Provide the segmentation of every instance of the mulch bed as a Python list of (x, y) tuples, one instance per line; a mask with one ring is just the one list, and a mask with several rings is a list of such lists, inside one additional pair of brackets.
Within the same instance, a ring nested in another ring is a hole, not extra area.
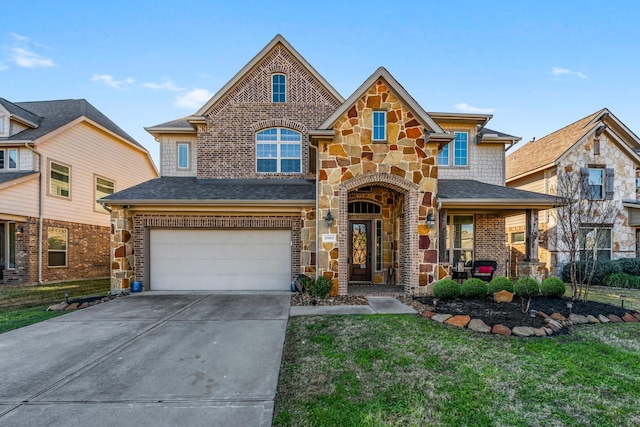
[(307, 306), (314, 305), (321, 306), (344, 305), (368, 305), (368, 302), (365, 296), (361, 295), (353, 295), (331, 296), (323, 299), (319, 298), (314, 298), (306, 294), (301, 294), (292, 294), (291, 301), (291, 306)]
[[(531, 318), (530, 312), (526, 310), (526, 302), (516, 296), (512, 303), (496, 303), (490, 296), (485, 299), (466, 299), (446, 300), (438, 299), (435, 308), (435, 312), (456, 315), (468, 315), (472, 318), (483, 320), (487, 325), (501, 324), (510, 328), (518, 326), (542, 327), (546, 324), (542, 318), (538, 316)], [(612, 313), (621, 317), (628, 311), (618, 306), (603, 303), (588, 301), (589, 302), (574, 301), (571, 312), (585, 316), (592, 315), (597, 318), (601, 314), (606, 316)], [(559, 313), (566, 317), (570, 314), (567, 306), (568, 298), (553, 299), (541, 297), (531, 299), (529, 310), (541, 311), (548, 315)], [(414, 299), (425, 306), (434, 307), (434, 298), (426, 297), (418, 297)]]

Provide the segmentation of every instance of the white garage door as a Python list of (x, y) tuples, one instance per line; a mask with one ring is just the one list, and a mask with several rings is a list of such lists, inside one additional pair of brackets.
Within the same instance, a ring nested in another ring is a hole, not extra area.
[(150, 230), (150, 290), (289, 290), (291, 278), (291, 230)]

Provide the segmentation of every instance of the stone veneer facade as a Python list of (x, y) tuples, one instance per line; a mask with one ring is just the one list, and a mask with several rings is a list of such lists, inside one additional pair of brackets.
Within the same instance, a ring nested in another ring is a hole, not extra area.
[[(381, 78), (334, 123), (335, 136), (331, 139), (318, 139), (319, 160), (318, 193), (319, 216), (324, 219), (330, 210), (338, 222), (332, 227), (328, 228), (322, 223), (318, 234), (337, 234), (337, 242), (320, 242), (317, 259), (318, 273), (332, 280), (340, 294), (346, 294), (348, 281), (349, 219), (348, 210), (349, 196), (360, 188), (369, 186), (381, 188), (402, 196), (403, 227), (400, 248), (399, 280), (408, 292), (416, 291), (419, 285), (424, 286), (433, 281), (433, 272), (437, 259), (437, 252), (431, 230), (423, 225), (428, 212), (434, 205), (434, 196), (437, 190), (437, 144), (425, 143), (423, 126), (389, 88), (387, 83)], [(373, 111), (387, 111), (387, 141), (372, 141), (372, 121)]]

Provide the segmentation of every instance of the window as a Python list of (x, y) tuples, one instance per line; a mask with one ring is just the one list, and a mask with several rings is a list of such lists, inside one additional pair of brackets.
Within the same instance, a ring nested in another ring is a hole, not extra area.
[(257, 133), (256, 136), (256, 148), (257, 172), (262, 173), (294, 173), (301, 172), (301, 142), (302, 138), (300, 133), (286, 128), (270, 128)]
[(375, 267), (376, 271), (381, 271), (383, 263), (383, 241), (382, 224), (382, 220), (378, 219), (375, 220), (376, 234), (376, 255), (375, 257), (376, 261), (376, 265)]
[(474, 236), (474, 217), (470, 215), (468, 216), (449, 216), (448, 220), (446, 237), (447, 253), (447, 258), (454, 266), (459, 262), (468, 262), (473, 260)]
[(8, 149), (8, 160), (7, 165), (8, 169), (17, 169), (18, 167), (18, 150), (14, 148), (12, 149)]
[(381, 209), (380, 205), (379, 205), (365, 201), (359, 201), (355, 202), (350, 202), (348, 205), (348, 214), (381, 214)]
[(67, 267), (67, 229), (54, 227), (47, 227), (48, 243), (48, 266), (53, 267)]
[[(455, 137), (453, 142), (446, 145), (438, 155), (438, 166), (468, 166), (468, 132), (455, 132)], [(452, 145), (452, 149), (448, 148)]]
[(189, 169), (189, 143), (177, 143), (177, 153), (178, 169)]
[(579, 239), (580, 255), (580, 260), (588, 260), (592, 259), (601, 260), (611, 260), (611, 228), (585, 227), (580, 229)]
[(511, 233), (511, 243), (523, 243), (525, 240), (525, 236), (524, 232), (513, 232), (515, 233)]
[(16, 241), (15, 243), (16, 223), (0, 223), (0, 265), (4, 265), (4, 269), (15, 269)]
[(272, 74), (272, 102), (277, 103), (284, 103), (286, 100), (286, 76), (283, 74)]
[(592, 199), (604, 199), (604, 169), (600, 168), (589, 168), (588, 174), (589, 190), (589, 197)]
[(386, 141), (386, 111), (373, 111), (373, 141)]
[(0, 169), (4, 169), (5, 157), (5, 151), (0, 149)]
[(64, 165), (52, 162), (50, 162), (50, 189), (49, 194), (66, 198), (69, 198), (70, 194), (70, 168)]
[[(95, 177), (95, 200), (97, 200), (107, 196), (113, 194), (115, 189), (115, 183), (106, 179), (96, 176)], [(108, 212), (100, 203), (96, 202), (95, 210), (99, 212)]]

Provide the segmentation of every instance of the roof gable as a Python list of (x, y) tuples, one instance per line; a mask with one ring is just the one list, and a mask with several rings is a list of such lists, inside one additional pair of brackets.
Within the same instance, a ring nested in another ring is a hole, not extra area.
[[(253, 75), (258, 68), (270, 75), (274, 72), (291, 70), (293, 67), (300, 78), (295, 84), (305, 86), (303, 92), (318, 99), (322, 99), (333, 104), (338, 105), (344, 101), (343, 97), (280, 35), (278, 34), (250, 61), (205, 104), (193, 116), (202, 116), (211, 112), (214, 108), (223, 106), (225, 102), (234, 98), (241, 101), (252, 101), (251, 97), (256, 95), (256, 91), (248, 87), (257, 79)], [(293, 87), (293, 84), (288, 82), (288, 87)]]
[(440, 134), (445, 133), (442, 129), (408, 93), (384, 67), (379, 67), (345, 102), (323, 123), (317, 128), (320, 130), (331, 130), (335, 124), (361, 97), (365, 95), (370, 88), (380, 79), (382, 79), (406, 108), (409, 109), (416, 119), (430, 131)]
[(32, 128), (38, 127), (42, 120), (42, 118), (32, 112), (25, 109), (3, 98), (0, 98), (0, 105), (7, 111), (11, 118), (20, 122)]

